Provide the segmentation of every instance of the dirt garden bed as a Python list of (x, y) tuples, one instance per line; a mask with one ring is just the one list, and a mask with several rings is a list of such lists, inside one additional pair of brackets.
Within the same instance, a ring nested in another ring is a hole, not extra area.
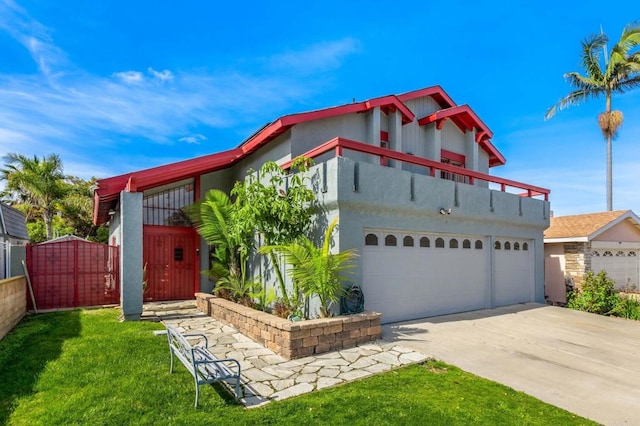
[(379, 339), (382, 333), (381, 322), (382, 314), (373, 312), (364, 312), (359, 314), (294, 322), (260, 311), (205, 293), (196, 293), (196, 300), (198, 309), (218, 320), (234, 327), (243, 334), (288, 359), (293, 359), (350, 347)]

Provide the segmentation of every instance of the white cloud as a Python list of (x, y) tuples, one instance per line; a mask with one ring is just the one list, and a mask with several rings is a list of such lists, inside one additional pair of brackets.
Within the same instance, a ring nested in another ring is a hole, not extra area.
[[(338, 66), (345, 56), (356, 50), (357, 42), (351, 39), (317, 44), (303, 50), (267, 58), (261, 67), (253, 63), (246, 69), (203, 71), (186, 70), (178, 72), (167, 69), (157, 70), (153, 68), (120, 70), (105, 76), (88, 73), (69, 62), (66, 53), (53, 43), (49, 29), (29, 16), (28, 12), (10, 0), (0, 1), (0, 31), (5, 31), (28, 51), (39, 68), (36, 74), (0, 74), (0, 153), (26, 151), (30, 155), (42, 155), (55, 152), (66, 158), (71, 157), (78, 174), (94, 170), (108, 176), (102, 165), (108, 160), (94, 154), (97, 150), (119, 146), (124, 142), (167, 144), (177, 143), (198, 144), (211, 138), (206, 129), (255, 128), (257, 123), (277, 118), (273, 115), (323, 89), (321, 84), (310, 85), (271, 68), (269, 64), (302, 68), (307, 72), (317, 72), (320, 76), (326, 69)], [(225, 145), (236, 145), (240, 140), (222, 141)], [(133, 155), (127, 153), (127, 162)], [(122, 167), (123, 161), (119, 161), (117, 167)]]
[(357, 52), (359, 48), (359, 44), (355, 39), (349, 38), (345, 38), (337, 41), (323, 42), (309, 46), (297, 51), (291, 51), (281, 54), (275, 55), (269, 59), (270, 66), (276, 69), (303, 72), (313, 72), (319, 70), (331, 70), (339, 67), (346, 56), (350, 55)]
[(155, 79), (163, 82), (165, 81), (169, 81), (173, 80), (174, 77), (171, 71), (165, 69), (165, 70), (161, 71), (157, 71), (150, 67), (148, 69), (149, 74)]
[(203, 135), (199, 134), (195, 134), (178, 139), (180, 142), (184, 142), (188, 144), (199, 144), (203, 141), (205, 141), (208, 139)]
[(112, 74), (117, 78), (128, 84), (135, 84), (142, 83), (144, 79), (143, 74), (137, 71), (126, 71), (122, 72), (119, 72)]

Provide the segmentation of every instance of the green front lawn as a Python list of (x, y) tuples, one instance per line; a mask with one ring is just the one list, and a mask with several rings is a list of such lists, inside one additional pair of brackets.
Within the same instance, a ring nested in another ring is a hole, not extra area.
[(27, 318), (0, 342), (0, 424), (21, 425), (48, 425), (89, 424), (93, 425), (156, 424), (278, 425), (345, 424), (358, 425), (411, 424), (545, 424), (595, 424), (589, 421), (506, 387), (464, 372), (454, 367), (435, 361), (408, 367), (355, 382), (248, 410), (234, 403), (230, 395), (220, 387), (201, 387), (200, 407), (193, 408), (194, 390), (193, 379), (180, 364), (174, 374), (168, 374), (169, 356), (165, 338), (152, 335), (152, 330), (161, 329), (163, 325), (145, 322), (118, 323), (116, 309), (102, 309), (51, 313)]

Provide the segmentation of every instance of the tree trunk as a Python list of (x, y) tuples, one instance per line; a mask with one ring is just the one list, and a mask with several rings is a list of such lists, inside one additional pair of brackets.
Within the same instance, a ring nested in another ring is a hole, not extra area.
[(47, 208), (43, 209), (43, 220), (45, 225), (46, 239), (48, 241), (52, 239), (52, 219), (53, 215)]
[(283, 277), (281, 272), (279, 263), (274, 253), (272, 251), (268, 254), (270, 259), (279, 284), (280, 289), (282, 294), (282, 298), (285, 305), (289, 307), (291, 306), (291, 304), (287, 294), (286, 288)]
[(607, 151), (607, 167), (606, 174), (607, 172), (606, 181), (606, 187), (607, 207), (607, 211), (613, 211), (612, 202), (612, 137), (608, 135), (607, 139), (607, 143), (606, 147)]
[[(607, 137), (606, 154), (606, 174), (607, 172), (606, 181), (606, 189), (607, 207), (607, 211), (613, 211), (612, 204), (612, 135), (608, 133)], [(611, 93), (607, 91), (606, 98), (606, 112), (609, 113), (611, 112)]]

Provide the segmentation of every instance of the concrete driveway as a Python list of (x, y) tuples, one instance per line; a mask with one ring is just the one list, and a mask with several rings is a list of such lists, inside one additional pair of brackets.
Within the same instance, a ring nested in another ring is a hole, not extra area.
[(409, 347), (478, 375), (506, 385), (569, 411), (607, 425), (640, 424), (640, 322), (601, 316), (538, 304), (527, 304), (384, 325), (383, 338)]

